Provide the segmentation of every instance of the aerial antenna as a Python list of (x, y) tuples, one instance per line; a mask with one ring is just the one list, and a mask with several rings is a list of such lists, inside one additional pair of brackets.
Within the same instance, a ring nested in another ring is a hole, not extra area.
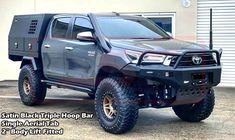
[(209, 47), (211, 51), (213, 48), (213, 31), (212, 27), (213, 29), (212, 25), (212, 21), (213, 23), (212, 18), (212, 7), (210, 10), (210, 28), (209, 37), (210, 35), (209, 40)]

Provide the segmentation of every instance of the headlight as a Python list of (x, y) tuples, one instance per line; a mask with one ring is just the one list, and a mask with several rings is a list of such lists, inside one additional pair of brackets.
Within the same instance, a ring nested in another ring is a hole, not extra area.
[[(145, 63), (157, 63), (169, 66), (172, 60), (173, 56), (169, 56), (160, 54), (155, 54), (150, 53), (146, 54), (143, 58), (142, 62)], [(141, 56), (142, 52), (133, 51), (129, 50), (127, 50), (125, 51), (127, 56), (129, 57), (133, 64), (134, 62), (136, 65), (138, 61), (140, 56)]]
[(166, 55), (156, 54), (146, 54), (143, 58), (142, 62), (147, 63), (163, 63), (166, 57)]
[(169, 66), (172, 61), (173, 57), (174, 56), (167, 56), (163, 63), (165, 65)]
[(217, 63), (217, 54), (216, 53), (212, 53), (213, 60)]

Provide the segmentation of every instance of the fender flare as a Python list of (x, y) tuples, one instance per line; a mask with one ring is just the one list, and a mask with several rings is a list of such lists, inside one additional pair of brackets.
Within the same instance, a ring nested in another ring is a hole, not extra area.
[(39, 60), (37, 60), (33, 57), (23, 57), (20, 68), (21, 68), (25, 65), (28, 64), (32, 64), (33, 68), (35, 71), (41, 69), (41, 64), (37, 61)]

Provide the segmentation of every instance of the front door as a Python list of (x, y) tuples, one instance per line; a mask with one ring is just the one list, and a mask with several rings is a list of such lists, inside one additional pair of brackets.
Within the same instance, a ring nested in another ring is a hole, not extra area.
[(44, 40), (42, 47), (42, 58), (44, 74), (48, 79), (59, 80), (63, 79), (65, 75), (64, 62), (64, 58), (65, 46), (67, 46), (68, 35), (69, 25), (72, 18), (70, 17), (59, 17), (54, 19), (51, 26), (49, 32), (48, 30), (47, 36)]
[(65, 62), (66, 80), (75, 84), (79, 84), (86, 85), (88, 86), (93, 85), (94, 81), (95, 70), (96, 58), (97, 47), (96, 43), (87, 41), (79, 41), (77, 38), (77, 34), (80, 33), (89, 31), (89, 32), (93, 30), (93, 28), (91, 24), (89, 19), (86, 17), (78, 17), (74, 18), (74, 24), (72, 28), (71, 39), (68, 46), (66, 46), (65, 51)]

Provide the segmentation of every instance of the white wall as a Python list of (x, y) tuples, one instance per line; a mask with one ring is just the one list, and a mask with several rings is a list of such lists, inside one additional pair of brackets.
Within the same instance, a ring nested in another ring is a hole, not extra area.
[(9, 80), (16, 79), (18, 78), (19, 66), (20, 65), (19, 63), (15, 63), (9, 60), (8, 59), (8, 35), (13, 17), (13, 15), (20, 14), (29, 14), (34, 12), (34, 2), (31, 0), (10, 0), (4, 1), (6, 0), (1, 0), (0, 3), (0, 48), (0, 80), (5, 80), (5, 79)]
[(192, 0), (192, 6), (189, 8), (183, 8), (181, 5), (180, 0), (1, 0), (0, 3), (0, 50), (0, 80), (14, 80), (18, 78), (19, 69), (20, 63), (13, 62), (8, 59), (8, 35), (13, 17), (14, 15), (19, 14), (47, 13), (76, 13), (99, 12), (110, 12), (114, 11), (119, 12), (176, 12), (176, 38), (182, 39), (190, 41), (196, 41), (196, 22), (197, 24), (196, 9), (197, 9), (196, 0)]

